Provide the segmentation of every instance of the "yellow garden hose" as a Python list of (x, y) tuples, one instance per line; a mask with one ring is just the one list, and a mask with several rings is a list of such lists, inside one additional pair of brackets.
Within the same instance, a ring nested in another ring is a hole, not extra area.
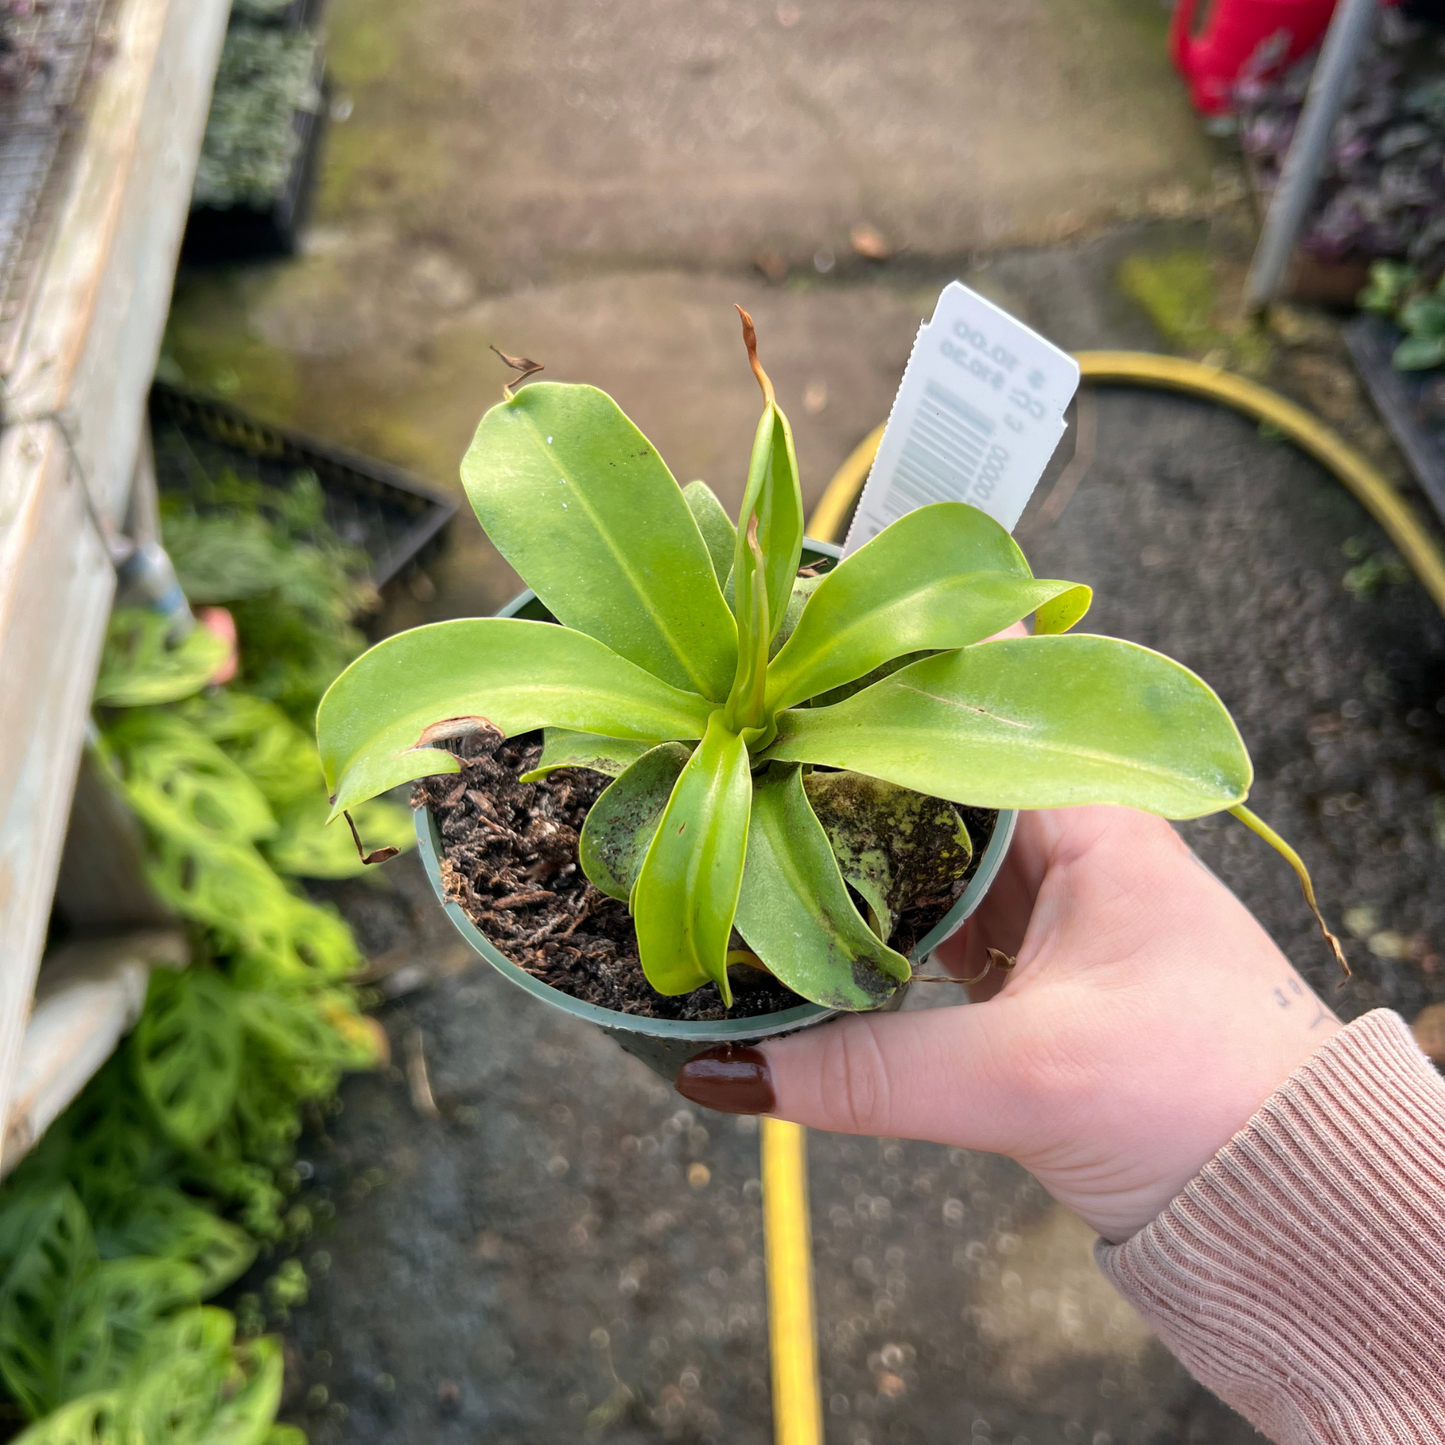
[[(1098, 351), (1077, 354), (1084, 381), (1162, 387), (1217, 401), (1274, 426), (1336, 476), (1381, 525), (1439, 607), (1445, 613), (1445, 554), (1401, 494), (1356, 450), (1312, 414), (1269, 389), (1221, 369), (1177, 357), (1134, 352)], [(805, 1130), (788, 1122), (762, 1119), (761, 1154), (776, 1445), (823, 1445), (812, 1278)], [(851, 453), (829, 483), (808, 521), (807, 535), (826, 542), (836, 539), (864, 484), (884, 433), (880, 424)]]
[(806, 531), (809, 536), (822, 541), (838, 541), (842, 526), (865, 482), (885, 430), (885, 424), (879, 424), (850, 454), (831, 480), (807, 522)]
[(806, 1131), (799, 1125), (768, 1117), (762, 1119), (761, 1152), (774, 1431), (776, 1445), (823, 1445), (822, 1417), (814, 1311), (806, 1161)]

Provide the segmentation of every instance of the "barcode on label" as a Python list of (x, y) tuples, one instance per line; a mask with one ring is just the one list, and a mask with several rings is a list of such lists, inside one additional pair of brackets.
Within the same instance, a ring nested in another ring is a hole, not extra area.
[(894, 472), (893, 485), (884, 505), (891, 521), (915, 507), (946, 500), (970, 500), (983, 475), (983, 496), (993, 489), (988, 467), (993, 423), (977, 409), (933, 380), (925, 387), (925, 403), (918, 410)]
[(958, 500), (979, 507), (1011, 530), (1064, 430), (1063, 411), (1077, 386), (1078, 368), (1073, 359), (956, 281), (943, 291), (932, 320), (921, 328), (844, 548), (849, 554), (900, 517), (920, 506)]

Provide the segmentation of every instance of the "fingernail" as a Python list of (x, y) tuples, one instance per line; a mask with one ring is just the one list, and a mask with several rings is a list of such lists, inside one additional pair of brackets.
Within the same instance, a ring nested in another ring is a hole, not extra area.
[(675, 1089), (690, 1101), (719, 1112), (738, 1114), (767, 1114), (774, 1109), (776, 1102), (767, 1060), (761, 1051), (751, 1046), (722, 1045), (704, 1052), (683, 1065), (675, 1079)]

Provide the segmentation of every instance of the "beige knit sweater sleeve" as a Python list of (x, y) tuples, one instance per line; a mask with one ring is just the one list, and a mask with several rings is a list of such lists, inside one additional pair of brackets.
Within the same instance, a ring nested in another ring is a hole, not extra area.
[(1144, 1230), (1120, 1246), (1097, 1245), (1099, 1265), (1195, 1376), (1280, 1445), (1402, 1445), (1445, 1441), (1445, 1082), (1420, 1051), (1399, 1015), (1379, 1009), (1336, 1034), (1271, 1097), (1252, 1120)]

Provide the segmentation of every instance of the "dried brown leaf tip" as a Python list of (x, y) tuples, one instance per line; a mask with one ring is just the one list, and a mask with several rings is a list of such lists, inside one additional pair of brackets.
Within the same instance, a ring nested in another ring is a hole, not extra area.
[(1011, 971), (1017, 964), (1017, 959), (996, 948), (990, 947), (986, 950), (989, 964), (1003, 972)]
[(1329, 928), (1319, 907), (1308, 870), (1296, 851), (1267, 824), (1241, 803), (1230, 809), (1230, 813), (1277, 851), (1288, 862), (1298, 877), (1304, 898), (1343, 976), (1341, 986), (1353, 976), (1339, 939)]
[(493, 344), (490, 348), (508, 367), (520, 373), (503, 386), (504, 395), (509, 401), (514, 396), (514, 389), (533, 375), (544, 370), (544, 364), (525, 357), (508, 355)]
[(464, 715), (440, 720), (425, 727), (409, 751), (430, 747), (439, 742), (471, 736), (477, 733), (493, 730), (493, 725), (484, 717), (473, 715)]
[(743, 337), (752, 370), (762, 390), (766, 407), (775, 405), (775, 396), (773, 386), (758, 358), (755, 326), (751, 315), (739, 305), (735, 304), (735, 308), (741, 318)]
[(986, 960), (978, 973), (970, 977), (961, 977), (951, 974), (933, 975), (913, 974), (911, 982), (930, 982), (937, 981), (948, 982), (967, 986), (979, 983), (994, 969), (1007, 973), (1016, 966), (1017, 959), (989, 946), (986, 951)]
[(354, 842), (363, 865), (373, 865), (382, 863), (399, 854), (400, 849), (390, 846), (366, 853), (353, 819), (349, 811), (342, 810), (351, 831)]

